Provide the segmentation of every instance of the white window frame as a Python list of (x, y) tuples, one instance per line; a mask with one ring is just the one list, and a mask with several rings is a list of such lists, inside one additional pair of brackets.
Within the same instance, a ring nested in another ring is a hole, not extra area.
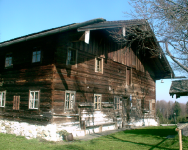
[[(72, 110), (74, 107), (75, 103), (76, 91), (65, 91), (65, 106), (64, 104), (65, 110)], [(68, 100), (67, 94), (69, 94), (69, 98)], [(73, 94), (75, 96), (73, 97), (72, 97)], [(72, 104), (71, 102), (72, 100)], [(71, 95), (71, 96), (70, 96), (70, 95)]]
[[(41, 62), (41, 50), (36, 50), (32, 52), (32, 63)], [(34, 55), (34, 53), (35, 53), (35, 54)], [(39, 56), (39, 57), (38, 58), (38, 56)]]
[[(102, 94), (94, 94), (94, 109), (97, 110), (101, 110), (102, 96)], [(97, 100), (96, 102), (96, 98), (97, 96)], [(100, 100), (99, 98), (100, 96)]]
[(12, 66), (13, 65), (12, 62), (12, 55), (10, 54), (9, 56), (8, 54), (5, 58), (5, 66), (6, 68)]
[[(29, 109), (39, 109), (40, 95), (40, 90), (30, 90), (29, 93)], [(35, 98), (36, 93), (38, 93), (38, 99)], [(31, 93), (34, 92), (34, 94), (33, 99)], [(36, 102), (38, 102), (38, 103), (37, 107), (35, 107)]]
[[(6, 91), (0, 91), (0, 107), (5, 107), (6, 99)], [(4, 105), (3, 103), (4, 100)]]
[[(77, 55), (78, 51), (77, 50), (72, 48), (68, 48), (67, 51), (66, 65), (75, 65), (77, 68), (77, 57), (78, 53)], [(75, 51), (76, 56), (75, 57), (75, 64), (71, 64), (70, 61), (71, 63), (71, 53), (69, 52), (74, 51)]]
[(115, 110), (119, 110), (120, 108), (120, 96), (114, 96), (114, 108)]
[(99, 57), (95, 57), (95, 72), (98, 72), (103, 74), (103, 58)]

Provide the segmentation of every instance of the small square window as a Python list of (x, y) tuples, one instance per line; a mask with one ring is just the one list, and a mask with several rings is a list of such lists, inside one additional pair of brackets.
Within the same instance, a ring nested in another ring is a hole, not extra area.
[(0, 91), (0, 107), (5, 107), (6, 95), (6, 91)]
[(101, 94), (94, 94), (94, 109), (97, 110), (101, 110), (101, 106), (102, 96)]
[(5, 58), (5, 67), (9, 67), (12, 66), (12, 54), (7, 54)]
[(38, 109), (39, 107), (40, 93), (40, 91), (30, 91), (29, 100), (29, 109)]
[(41, 51), (33, 51), (32, 58), (32, 63), (39, 62), (41, 61)]
[(118, 96), (114, 96), (114, 108), (115, 110), (119, 110), (120, 106), (120, 97)]
[(67, 54), (67, 58), (66, 65), (76, 65), (77, 63), (77, 50), (76, 50), (69, 48), (68, 47)]
[(95, 72), (98, 72), (103, 73), (103, 59), (101, 58), (95, 58)]
[(74, 108), (75, 98), (76, 92), (74, 91), (66, 91), (65, 94), (65, 109), (68, 110), (73, 109)]

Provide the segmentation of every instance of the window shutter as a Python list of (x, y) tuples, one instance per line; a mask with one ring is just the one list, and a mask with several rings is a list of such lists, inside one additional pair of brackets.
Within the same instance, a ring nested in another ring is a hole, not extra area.
[(19, 107), (20, 103), (20, 96), (14, 96), (13, 99), (13, 110), (19, 110), (19, 109), (20, 105)]

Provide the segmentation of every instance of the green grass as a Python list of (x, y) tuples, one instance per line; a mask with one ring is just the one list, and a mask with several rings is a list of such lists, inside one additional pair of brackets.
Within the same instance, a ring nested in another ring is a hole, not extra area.
[[(177, 132), (175, 131), (175, 127), (165, 127), (159, 126), (161, 127), (148, 127), (132, 130), (128, 130), (105, 136), (88, 141), (79, 141), (79, 140), (72, 142), (48, 142), (43, 140), (35, 139), (28, 140), (23, 137), (19, 136), (12, 135), (6, 134), (0, 134), (0, 149), (5, 150), (21, 150), (25, 149), (28, 150), (59, 150), (69, 149), (82, 150), (100, 150), (105, 149), (110, 150), (114, 149), (115, 150), (122, 150), (120, 149), (127, 150), (157, 150), (166, 149), (168, 150), (179, 149), (179, 145)], [(183, 137), (183, 149), (187, 149), (188, 150), (188, 137)], [(169, 139), (165, 138), (169, 135), (176, 135), (174, 139)]]

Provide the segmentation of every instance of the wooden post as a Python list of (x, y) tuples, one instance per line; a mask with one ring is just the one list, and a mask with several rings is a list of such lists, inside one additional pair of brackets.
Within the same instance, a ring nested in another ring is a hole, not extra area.
[(182, 137), (181, 130), (179, 130), (179, 150), (182, 150)]

